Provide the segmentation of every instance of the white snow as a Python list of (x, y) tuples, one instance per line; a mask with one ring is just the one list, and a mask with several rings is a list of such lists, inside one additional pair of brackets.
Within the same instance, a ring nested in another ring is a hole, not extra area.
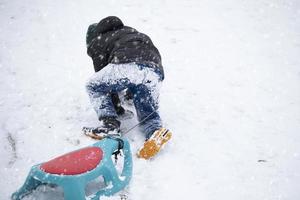
[[(134, 168), (132, 181), (127, 189), (130, 200), (202, 199), (211, 200), (300, 200), (299, 186), (300, 181), (300, 2), (296, 0), (258, 0), (254, 1), (236, 0), (155, 0), (151, 1), (141, 0), (74, 1), (42, 0), (1, 0), (0, 5), (0, 139), (0, 200), (8, 200), (11, 194), (22, 185), (32, 165), (45, 161), (69, 151), (92, 144), (94, 141), (80, 134), (82, 126), (95, 126), (98, 122), (85, 90), (85, 82), (93, 73), (92, 60), (86, 55), (85, 36), (89, 24), (97, 22), (102, 18), (111, 15), (118, 15), (125, 24), (133, 27), (149, 35), (162, 54), (166, 78), (161, 89), (160, 112), (165, 124), (173, 133), (173, 138), (157, 158), (148, 162), (134, 158)], [(127, 135), (132, 147), (134, 156), (143, 141), (143, 136), (136, 128)], [(58, 199), (63, 196), (54, 191), (39, 188), (30, 199)], [(129, 128), (137, 122), (133, 120), (122, 125)], [(107, 199), (121, 199), (117, 195)]]

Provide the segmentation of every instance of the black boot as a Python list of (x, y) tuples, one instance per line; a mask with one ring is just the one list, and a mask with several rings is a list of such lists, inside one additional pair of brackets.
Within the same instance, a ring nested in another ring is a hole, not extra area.
[(123, 115), (125, 113), (125, 109), (121, 106), (121, 102), (119, 97), (117, 93), (113, 93), (111, 94), (112, 102), (116, 111), (117, 115)]
[[(128, 110), (126, 110), (122, 107), (120, 99), (118, 94), (116, 93), (112, 93), (111, 96), (113, 104), (119, 120), (124, 120), (133, 118), (134, 114), (132, 111)], [(132, 94), (127, 88), (125, 96), (126, 95), (129, 97), (124, 96), (125, 100), (131, 100), (126, 98), (130, 98), (129, 94), (130, 95), (132, 95)]]
[(99, 121), (103, 123), (101, 124), (103, 125), (99, 126), (99, 130), (102, 132), (106, 133), (111, 132), (120, 132), (120, 123), (121, 125), (120, 121), (119, 121), (114, 117), (101, 117), (103, 118), (99, 118)]
[(108, 137), (118, 138), (121, 137), (120, 130), (120, 121), (113, 117), (103, 117), (98, 120), (101, 122), (101, 125), (95, 128), (96, 127), (83, 127), (82, 131), (83, 131), (84, 134), (92, 138), (101, 140), (102, 139)]

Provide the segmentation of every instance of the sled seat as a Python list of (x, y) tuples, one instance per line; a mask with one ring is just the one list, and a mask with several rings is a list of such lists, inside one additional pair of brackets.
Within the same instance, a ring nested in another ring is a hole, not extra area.
[(61, 156), (42, 164), (40, 167), (41, 170), (47, 173), (53, 174), (64, 175), (75, 175), (84, 173), (92, 170), (97, 167), (98, 163), (99, 164), (103, 157), (103, 150), (98, 147), (88, 147), (81, 149)]
[[(64, 192), (64, 200), (84, 200), (87, 198), (90, 200), (99, 200), (100, 196), (110, 196), (123, 189), (130, 181), (132, 173), (132, 160), (130, 148), (128, 141), (124, 140), (119, 140), (108, 138), (106, 138), (96, 143), (91, 146), (74, 151), (55, 158), (47, 162), (33, 166), (23, 186), (11, 196), (13, 200), (19, 200), (42, 184), (55, 184), (62, 187)], [(88, 183), (93, 180), (101, 176), (103, 177), (106, 187), (87, 197), (85, 194), (85, 188)], [(122, 146), (124, 157), (123, 169), (120, 175), (119, 175), (111, 158), (112, 154), (120, 149), (120, 141), (122, 141)]]

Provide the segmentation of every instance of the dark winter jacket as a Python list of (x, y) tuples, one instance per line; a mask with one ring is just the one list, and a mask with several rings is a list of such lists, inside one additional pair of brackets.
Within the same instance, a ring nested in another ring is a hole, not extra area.
[(96, 72), (104, 68), (107, 64), (112, 63), (116, 64), (125, 63), (129, 63), (134, 62), (138, 64), (142, 64), (146, 66), (154, 68), (155, 70), (159, 70), (164, 78), (164, 74), (160, 54), (158, 50), (154, 45), (149, 37), (146, 35), (137, 31), (136, 29), (123, 25), (122, 21), (119, 18), (112, 16), (103, 19), (98, 23), (90, 25), (87, 32), (86, 42), (87, 46), (87, 52), (89, 56), (93, 59), (94, 68)]

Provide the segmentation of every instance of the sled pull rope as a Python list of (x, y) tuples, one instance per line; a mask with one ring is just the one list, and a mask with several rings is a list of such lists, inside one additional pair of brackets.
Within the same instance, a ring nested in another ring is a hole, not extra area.
[(138, 123), (124, 132), (123, 135), (127, 134), (128, 133), (138, 126), (140, 125), (152, 115), (157, 111), (154, 111), (151, 113)]

